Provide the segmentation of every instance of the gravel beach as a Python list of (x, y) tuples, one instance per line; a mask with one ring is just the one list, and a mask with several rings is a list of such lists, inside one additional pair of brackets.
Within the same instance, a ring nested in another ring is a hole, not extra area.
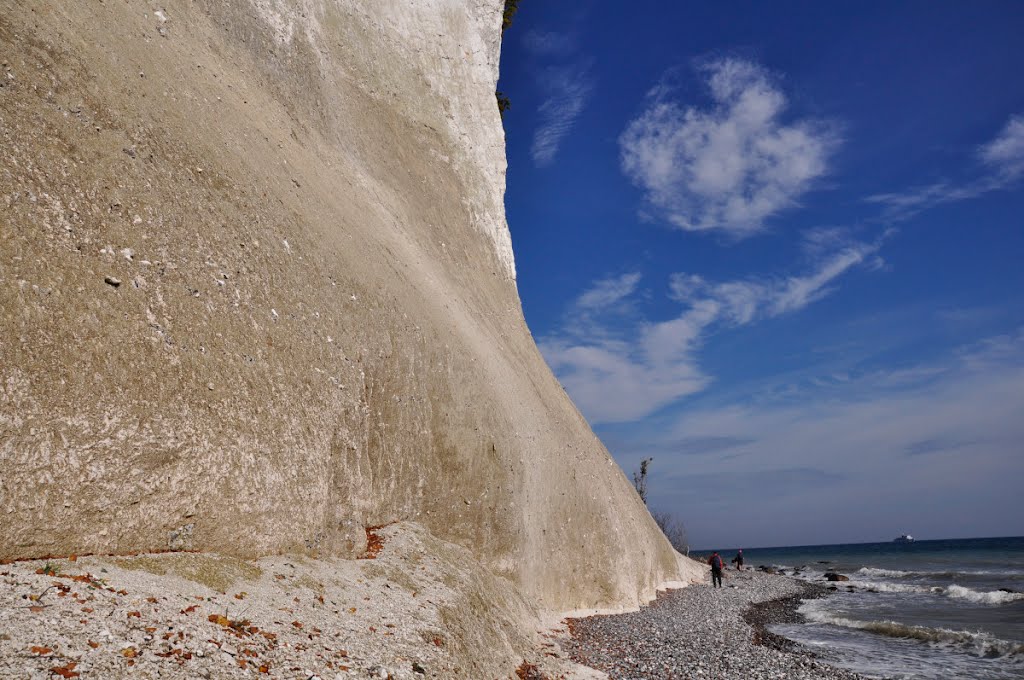
[(782, 576), (772, 575), (749, 569), (741, 572), (727, 571), (723, 588), (713, 589), (709, 582), (663, 593), (647, 607), (632, 613), (567, 620), (572, 637), (560, 643), (572, 660), (605, 672), (613, 680), (668, 678), (778, 679), (857, 680), (865, 676), (823, 664), (809, 652), (790, 642), (765, 630), (768, 624), (798, 620), (795, 610), (801, 599), (822, 594), (823, 589)]

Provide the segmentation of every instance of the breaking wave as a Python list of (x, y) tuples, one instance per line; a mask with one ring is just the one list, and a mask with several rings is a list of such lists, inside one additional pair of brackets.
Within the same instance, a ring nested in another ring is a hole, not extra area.
[(930, 593), (976, 604), (995, 605), (1001, 605), (1006, 604), (1024, 599), (1024, 593), (997, 590), (993, 591), (979, 591), (955, 584), (947, 586), (927, 586), (880, 581), (852, 581), (848, 583), (856, 588), (871, 592), (888, 593)]
[(868, 567), (862, 567), (856, 572), (859, 574), (870, 577), (883, 577), (898, 578), (913, 575), (915, 572)]
[(883, 636), (904, 639), (909, 639), (937, 645), (955, 647), (979, 657), (986, 658), (1013, 657), (1024, 655), (1024, 645), (1014, 642), (998, 639), (986, 633), (963, 631), (907, 625), (892, 621), (859, 621), (832, 614), (822, 609), (801, 607), (801, 612), (810, 622), (857, 629)]
[(952, 580), (990, 576), (998, 577), (998, 579), (1014, 581), (1024, 580), (1024, 573), (1017, 569), (998, 570), (931, 571), (910, 571), (870, 567), (862, 567), (854, 573), (867, 578), (895, 578), (899, 579), (914, 578), (920, 578), (938, 580)]
[(937, 589), (952, 598), (964, 600), (974, 603), (985, 604), (1004, 604), (1024, 599), (1024, 593), (1000, 591), (1001, 590), (982, 592), (954, 584), (942, 589)]
[(906, 584), (884, 582), (866, 581), (851, 581), (850, 583), (856, 587), (869, 591), (889, 593), (916, 593), (941, 592), (942, 588), (931, 587)]

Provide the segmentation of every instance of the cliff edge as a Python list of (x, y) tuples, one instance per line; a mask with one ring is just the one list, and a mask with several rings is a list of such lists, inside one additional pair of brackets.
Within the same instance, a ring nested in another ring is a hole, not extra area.
[(469, 553), (494, 577), (511, 582), (536, 611), (631, 607), (650, 598), (659, 583), (680, 578), (677, 558), (627, 481), (541, 359), (522, 316), (504, 211), (504, 140), (494, 96), (500, 46), (501, 0), (204, 0), (73, 2), (0, 0), (0, 559), (170, 551), (212, 551), (244, 559), (284, 553), (330, 558), (365, 554), (369, 527), (402, 522)]

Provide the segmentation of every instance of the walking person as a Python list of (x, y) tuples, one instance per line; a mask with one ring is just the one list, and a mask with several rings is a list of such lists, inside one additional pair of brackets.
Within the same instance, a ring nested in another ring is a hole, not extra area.
[(711, 568), (713, 587), (722, 587), (722, 576), (724, 565), (722, 558), (716, 550), (707, 561)]
[(742, 549), (739, 549), (736, 555), (732, 561), (735, 565), (736, 570), (742, 570), (744, 561)]

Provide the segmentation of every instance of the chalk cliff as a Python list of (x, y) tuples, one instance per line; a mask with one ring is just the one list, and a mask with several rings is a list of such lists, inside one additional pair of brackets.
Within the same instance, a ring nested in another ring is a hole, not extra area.
[(541, 359), (522, 316), (504, 211), (504, 138), (494, 98), (500, 43), (501, 0), (171, 0), (167, 2), (0, 0), (0, 492), (0, 558), (177, 550), (215, 551), (245, 558), (281, 553), (353, 557), (366, 549), (365, 527), (406, 521), (467, 550), (491, 573), (510, 581), (541, 611), (636, 605), (679, 574), (679, 563), (637, 496)]

